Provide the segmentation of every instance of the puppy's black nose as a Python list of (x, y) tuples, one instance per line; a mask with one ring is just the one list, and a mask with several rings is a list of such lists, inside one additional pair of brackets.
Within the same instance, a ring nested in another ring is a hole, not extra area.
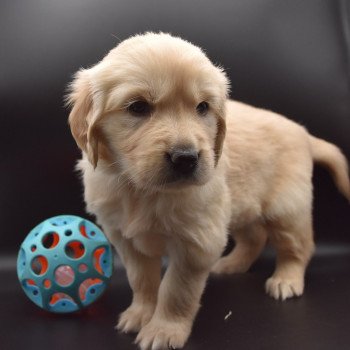
[(177, 148), (168, 154), (169, 159), (175, 172), (181, 175), (189, 175), (193, 173), (197, 167), (199, 155), (197, 151), (191, 148)]

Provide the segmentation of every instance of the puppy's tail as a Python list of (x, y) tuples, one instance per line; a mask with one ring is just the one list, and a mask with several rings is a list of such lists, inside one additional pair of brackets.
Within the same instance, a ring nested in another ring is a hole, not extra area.
[(338, 189), (348, 200), (350, 203), (350, 183), (348, 169), (348, 164), (347, 160), (339, 148), (333, 144), (321, 139), (315, 137), (310, 135), (310, 140), (312, 156), (314, 161), (318, 163), (327, 168), (330, 172)]

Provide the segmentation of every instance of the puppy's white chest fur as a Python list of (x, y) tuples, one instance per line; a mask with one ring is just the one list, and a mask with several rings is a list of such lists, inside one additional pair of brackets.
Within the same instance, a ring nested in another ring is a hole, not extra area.
[(217, 245), (223, 245), (226, 240), (226, 230), (231, 214), (230, 198), (226, 183), (222, 177), (215, 177), (207, 185), (190, 187), (183, 191), (176, 191), (169, 193), (156, 193), (148, 195), (133, 190), (118, 183), (115, 178), (106, 172), (94, 170), (87, 160), (83, 159), (77, 167), (83, 170), (85, 189), (85, 198), (87, 205), (87, 210), (97, 216), (99, 222), (103, 227), (112, 244), (118, 235), (131, 241), (136, 249), (149, 256), (165, 255), (166, 251), (166, 245), (175, 237), (192, 245), (199, 247), (203, 250), (210, 250)]

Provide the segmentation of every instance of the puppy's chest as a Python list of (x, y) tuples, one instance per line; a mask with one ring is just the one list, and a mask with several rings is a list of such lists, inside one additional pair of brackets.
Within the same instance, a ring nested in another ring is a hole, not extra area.
[(173, 233), (181, 230), (181, 225), (179, 222), (179, 218), (182, 214), (177, 211), (170, 213), (166, 204), (161, 204), (156, 201), (148, 200), (134, 200), (129, 202), (125, 201), (122, 210), (119, 211), (120, 215), (121, 231), (123, 236), (128, 239), (131, 239), (136, 249), (150, 256), (161, 255), (165, 254), (166, 242)]
[(205, 235), (214, 230), (213, 221), (208, 213), (211, 206), (201, 202), (196, 204), (190, 197), (173, 195), (161, 195), (149, 198), (140, 198), (137, 200), (131, 200), (129, 203), (124, 201), (123, 217), (121, 230), (124, 237), (132, 239), (153, 247), (155, 241), (162, 242), (161, 245), (165, 246), (170, 240), (179, 239), (197, 244), (205, 240)]
[(143, 199), (124, 201), (122, 210), (119, 211), (121, 218), (122, 227), (121, 228), (123, 235), (127, 238), (133, 238), (139, 236), (148, 236), (152, 235), (165, 236), (170, 236), (173, 232), (181, 229), (181, 224), (186, 216), (181, 207), (175, 209), (171, 208), (171, 204), (166, 202), (162, 202), (158, 200), (150, 199)]

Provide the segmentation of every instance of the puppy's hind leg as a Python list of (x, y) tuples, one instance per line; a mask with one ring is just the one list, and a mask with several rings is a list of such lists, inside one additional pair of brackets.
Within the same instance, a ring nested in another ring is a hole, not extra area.
[(300, 212), (299, 216), (293, 219), (289, 218), (287, 222), (275, 222), (270, 225), (269, 236), (271, 242), (277, 252), (276, 268), (273, 274), (266, 282), (265, 288), (267, 293), (274, 298), (284, 300), (291, 297), (302, 295), (304, 288), (304, 278), (305, 270), (314, 250), (313, 234), (311, 212)]
[(234, 248), (227, 256), (220, 258), (212, 268), (212, 272), (218, 274), (244, 273), (244, 272), (248, 271), (251, 266), (259, 256), (266, 243), (267, 237), (266, 231), (262, 225), (258, 223), (255, 223), (241, 229), (231, 232), (236, 244)]

